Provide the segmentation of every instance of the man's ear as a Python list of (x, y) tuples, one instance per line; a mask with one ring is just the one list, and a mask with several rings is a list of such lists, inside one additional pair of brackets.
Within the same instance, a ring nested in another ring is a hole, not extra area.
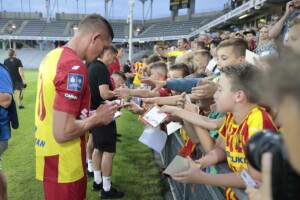
[(95, 43), (97, 39), (101, 37), (101, 34), (96, 32), (92, 34), (92, 39), (91, 37), (92, 41), (92, 45), (93, 44)]

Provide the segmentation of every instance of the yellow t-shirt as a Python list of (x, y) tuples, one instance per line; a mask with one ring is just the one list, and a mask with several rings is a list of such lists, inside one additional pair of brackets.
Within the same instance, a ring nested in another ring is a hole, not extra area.
[(186, 52), (187, 51), (183, 51), (175, 50), (177, 51), (168, 52), (168, 55), (169, 57), (173, 56), (177, 56), (182, 54)]
[(54, 50), (47, 54), (40, 66), (38, 78), (35, 117), (35, 139), (36, 161), (36, 178), (43, 181), (62, 183), (67, 183), (76, 181), (84, 177), (85, 173), (86, 152), (85, 149), (86, 140), (84, 135), (67, 142), (59, 143), (55, 140), (53, 133), (53, 109), (70, 114), (75, 115), (77, 119), (83, 119), (89, 115), (90, 103), (90, 90), (88, 82), (88, 75), (87, 68), (72, 49), (66, 47), (62, 47)]
[[(247, 142), (253, 135), (260, 131), (264, 129), (273, 130), (277, 130), (277, 129), (268, 113), (262, 107), (256, 107), (250, 111), (240, 125), (235, 124), (235, 120), (232, 113), (227, 113), (226, 118), (222, 126), (219, 131), (220, 135), (225, 141), (227, 160), (229, 167), (236, 173), (241, 165), (248, 171), (248, 162), (245, 155), (244, 149)], [(226, 188), (225, 191), (226, 199), (238, 199), (234, 193), (230, 188)]]

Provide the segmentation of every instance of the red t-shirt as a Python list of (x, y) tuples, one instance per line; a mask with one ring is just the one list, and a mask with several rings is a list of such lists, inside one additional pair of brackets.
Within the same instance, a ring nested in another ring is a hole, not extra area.
[(160, 97), (171, 96), (172, 96), (171, 90), (170, 89), (166, 89), (162, 88), (156, 91), (159, 93)]
[(117, 70), (121, 71), (121, 66), (119, 60), (116, 58), (114, 61), (108, 68), (110, 74), (111, 76), (113, 72)]

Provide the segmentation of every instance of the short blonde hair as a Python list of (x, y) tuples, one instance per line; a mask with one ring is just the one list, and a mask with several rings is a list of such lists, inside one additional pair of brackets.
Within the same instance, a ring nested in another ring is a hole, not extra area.
[(175, 64), (178, 64), (183, 63), (187, 65), (190, 69), (191, 73), (193, 73), (197, 71), (196, 67), (195, 66), (193, 61), (194, 55), (194, 53), (190, 51), (188, 51), (183, 54), (177, 56), (175, 60)]

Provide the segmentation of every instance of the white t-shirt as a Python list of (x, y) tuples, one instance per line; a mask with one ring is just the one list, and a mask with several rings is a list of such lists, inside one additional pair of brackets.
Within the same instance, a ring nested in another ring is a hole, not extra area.
[(212, 71), (215, 73), (218, 73), (219, 72), (218, 68), (215, 68), (215, 71), (214, 71), (213, 70), (217, 63), (215, 60), (216, 59), (211, 59), (206, 68), (207, 69), (210, 71)]

